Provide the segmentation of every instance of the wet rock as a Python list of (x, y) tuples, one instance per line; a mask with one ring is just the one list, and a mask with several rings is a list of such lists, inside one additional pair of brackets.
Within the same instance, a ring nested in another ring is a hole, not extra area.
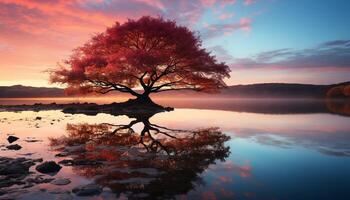
[(29, 139), (25, 140), (26, 142), (31, 143), (38, 142), (42, 142), (42, 140), (32, 139)]
[(41, 158), (37, 158), (39, 159), (34, 159), (31, 161), (36, 162), (43, 162), (43, 159)]
[(56, 153), (55, 157), (65, 157), (69, 155), (69, 153), (67, 152), (62, 152), (57, 154)]
[(72, 166), (73, 164), (73, 160), (70, 160), (67, 159), (63, 160), (58, 162), (58, 163), (65, 166)]
[(66, 159), (59, 162), (59, 164), (61, 164), (65, 166), (76, 166), (87, 165), (91, 166), (100, 165), (102, 164), (102, 162), (94, 160), (80, 159), (75, 160), (69, 159), (71, 160)]
[(30, 165), (31, 167), (35, 163), (27, 162), (27, 160), (23, 158), (24, 159), (19, 158), (15, 159), (10, 159), (10, 158), (7, 160), (0, 161), (0, 175), (8, 175), (21, 174), (19, 175), (28, 174), (29, 172)]
[(53, 173), (57, 173), (62, 167), (59, 165), (55, 163), (57, 162), (52, 161), (49, 161), (45, 162), (37, 166), (36, 169), (38, 171), (41, 173), (48, 174)]
[(17, 144), (12, 144), (14, 145), (10, 145), (6, 146), (7, 149), (12, 150), (20, 150), (22, 147), (21, 146)]
[(14, 136), (8, 136), (7, 140), (8, 140), (9, 143), (12, 143), (19, 139), (18, 137)]
[(51, 182), (51, 184), (56, 185), (60, 185), (58, 186), (63, 185), (67, 185), (71, 183), (72, 182), (68, 179), (64, 178), (60, 179), (56, 179)]
[(0, 188), (9, 187), (13, 185), (25, 185), (26, 183), (23, 179), (30, 174), (29, 171), (30, 166), (35, 165), (35, 163), (33, 160), (24, 158), (15, 158), (17, 159), (12, 158), (0, 157)]
[(96, 184), (87, 184), (89, 185), (84, 185), (73, 188), (72, 192), (76, 194), (78, 196), (87, 196), (100, 195), (98, 194), (102, 193), (103, 189), (102, 187)]
[(22, 153), (24, 154), (20, 154), (18, 155), (27, 156), (31, 156), (35, 154), (36, 153)]
[(56, 197), (57, 200), (70, 200), (74, 199), (73, 195), (72, 195), (69, 193), (64, 193), (62, 194), (57, 194)]
[(25, 180), (29, 183), (41, 184), (44, 183), (49, 183), (55, 179), (51, 178), (43, 178), (43, 177), (39, 175), (39, 176), (34, 177), (36, 178), (29, 178)]
[(25, 184), (22, 188), (22, 189), (29, 188), (33, 187), (35, 185), (32, 183), (29, 183)]
[(0, 188), (9, 187), (10, 187), (14, 185), (22, 185), (26, 183), (22, 181), (17, 179), (12, 179), (8, 178), (5, 180), (1, 180), (0, 183)]
[(70, 191), (59, 188), (55, 188), (51, 190), (48, 192), (51, 194), (69, 194), (70, 192)]
[(6, 191), (4, 190), (0, 190), (0, 196), (7, 194), (6, 193)]

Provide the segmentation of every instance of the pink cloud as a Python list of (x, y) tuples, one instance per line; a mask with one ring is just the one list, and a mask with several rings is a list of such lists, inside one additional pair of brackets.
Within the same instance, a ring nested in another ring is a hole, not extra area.
[(220, 15), (219, 14), (219, 19), (224, 20), (226, 20), (233, 17), (234, 15), (234, 13), (224, 13)]
[(248, 18), (242, 18), (239, 23), (240, 25), (241, 30), (248, 32), (252, 31), (251, 30), (251, 26), (252, 20)]
[(205, 6), (209, 7), (213, 6), (216, 2), (216, 0), (201, 0), (202, 4)]
[(250, 5), (254, 4), (257, 0), (244, 0), (244, 4), (246, 5)]
[(207, 30), (203, 32), (202, 35), (205, 38), (211, 38), (215, 37), (220, 36), (223, 34), (227, 36), (227, 35), (231, 35), (233, 33), (238, 30), (241, 30), (248, 33), (252, 30), (251, 29), (252, 20), (248, 18), (241, 18), (239, 22), (235, 22), (226, 24), (214, 24), (208, 25), (204, 28)]

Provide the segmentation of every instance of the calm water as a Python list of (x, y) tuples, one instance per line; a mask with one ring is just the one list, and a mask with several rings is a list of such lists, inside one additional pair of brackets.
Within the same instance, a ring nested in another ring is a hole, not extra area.
[[(64, 166), (54, 178), (68, 178), (73, 182), (64, 186), (58, 186), (48, 183), (36, 185), (30, 188), (24, 189), (17, 185), (11, 186), (17, 190), (9, 195), (19, 199), (72, 199), (79, 198), (70, 192), (74, 187), (90, 183), (97, 183), (105, 188), (100, 196), (85, 197), (81, 199), (154, 199), (158, 198), (197, 199), (350, 199), (350, 118), (343, 114), (335, 114), (320, 108), (318, 110), (302, 109), (306, 103), (298, 102), (299, 105), (287, 109), (285, 103), (281, 104), (279, 109), (268, 112), (266, 106), (251, 108), (244, 104), (241, 109), (237, 104), (226, 100), (224, 105), (213, 106), (214, 103), (207, 102), (207, 110), (205, 102), (193, 102), (181, 107), (193, 107), (202, 109), (184, 108), (177, 108), (173, 111), (135, 118), (102, 114), (94, 116), (64, 114), (60, 111), (24, 112), (0, 112), (0, 138), (1, 156), (41, 158), (58, 162), (64, 159), (80, 159), (101, 161), (103, 165)], [(20, 138), (16, 143), (24, 147), (17, 151), (6, 149), (8, 135), (14, 135)], [(63, 152), (68, 153), (63, 157), (57, 157), (56, 154)], [(35, 173), (35, 166), (30, 169)], [(40, 116), (42, 120), (34, 120)], [(28, 142), (34, 139), (39, 141)]]

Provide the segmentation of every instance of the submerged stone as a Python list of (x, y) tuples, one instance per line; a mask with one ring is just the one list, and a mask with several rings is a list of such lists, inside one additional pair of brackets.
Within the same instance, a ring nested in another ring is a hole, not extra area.
[(49, 161), (45, 162), (37, 166), (36, 169), (38, 171), (45, 174), (56, 173), (62, 168), (60, 165), (56, 164), (56, 162), (52, 161)]
[(76, 194), (78, 196), (87, 196), (100, 195), (98, 194), (102, 193), (103, 189), (102, 187), (96, 184), (90, 184), (86, 185), (78, 186), (74, 188), (73, 188), (72, 192)]
[(67, 185), (71, 183), (72, 182), (68, 179), (64, 178), (60, 179), (56, 179), (51, 182), (51, 184), (56, 185)]

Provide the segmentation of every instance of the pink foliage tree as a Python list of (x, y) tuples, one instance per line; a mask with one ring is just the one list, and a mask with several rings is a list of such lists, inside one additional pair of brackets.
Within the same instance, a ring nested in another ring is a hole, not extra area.
[(82, 46), (75, 49), (73, 53), (69, 59), (65, 61), (65, 65), (61, 65), (58, 69), (52, 70), (50, 80), (53, 83), (67, 84), (66, 93), (78, 92), (82, 94), (94, 92), (104, 94), (113, 91), (117, 91), (130, 94), (136, 97), (137, 100), (144, 102), (152, 102), (149, 96), (152, 93), (174, 90), (217, 91), (218, 89), (226, 86), (223, 79), (229, 77), (230, 68), (224, 63), (220, 62), (202, 47), (201, 41), (198, 36), (185, 27), (177, 25), (174, 21), (170, 21), (159, 18), (155, 18), (146, 16), (136, 20), (130, 20), (123, 24), (116, 23), (113, 27), (109, 28), (104, 32), (93, 37), (86, 43)]

